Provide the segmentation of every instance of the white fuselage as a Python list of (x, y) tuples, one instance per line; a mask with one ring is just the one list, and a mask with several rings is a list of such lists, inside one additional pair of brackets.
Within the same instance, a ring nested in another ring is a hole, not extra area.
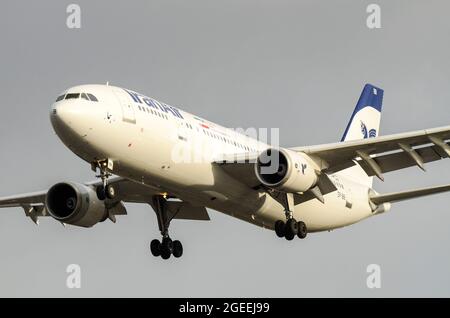
[[(284, 210), (282, 205), (261, 189), (254, 189), (225, 172), (221, 167), (211, 162), (215, 157), (226, 154), (262, 151), (270, 146), (269, 145), (185, 112), (128, 90), (108, 85), (84, 85), (71, 88), (64, 93), (91, 93), (97, 97), (97, 102), (81, 98), (60, 100), (52, 105), (51, 120), (57, 134), (67, 147), (87, 162), (108, 158), (114, 162), (112, 173), (149, 186), (149, 193), (170, 193), (195, 205), (202, 205), (263, 227), (272, 229), (275, 221), (284, 218)], [(325, 194), (323, 203), (316, 199), (310, 200), (295, 206), (294, 218), (306, 222), (309, 232), (329, 230), (351, 224), (375, 214), (369, 204), (368, 194), (371, 189), (367, 186), (356, 182), (341, 173), (328, 175), (338, 190)]]

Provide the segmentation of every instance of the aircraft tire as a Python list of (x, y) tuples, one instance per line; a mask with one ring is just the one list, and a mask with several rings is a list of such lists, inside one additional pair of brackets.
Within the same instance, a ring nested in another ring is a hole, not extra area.
[(274, 228), (277, 236), (280, 237), (280, 238), (285, 236), (285, 223), (281, 220), (279, 220), (275, 222)]
[(291, 233), (286, 233), (285, 238), (285, 239), (289, 241), (293, 240), (293, 239), (295, 236), (295, 234)]
[(167, 259), (169, 259), (171, 254), (170, 249), (169, 251), (166, 247), (162, 246), (161, 251), (161, 257), (166, 260)]
[(173, 244), (172, 240), (168, 237), (164, 237), (161, 244), (163, 248), (169, 250), (171, 254), (173, 249)]
[(159, 240), (155, 239), (151, 241), (150, 245), (150, 249), (153, 256), (157, 257), (161, 255), (161, 242)]
[(96, 192), (98, 199), (102, 201), (106, 199), (106, 192), (104, 187), (102, 186), (104, 185), (101, 185), (96, 188)]
[(172, 253), (174, 257), (178, 258), (182, 256), (183, 252), (183, 247), (180, 241), (178, 240), (174, 240), (172, 246), (173, 244), (173, 249)]
[(307, 234), (307, 228), (305, 223), (301, 221), (299, 221), (298, 224), (298, 232), (297, 234), (298, 238), (302, 239), (306, 238)]
[(298, 225), (297, 221), (293, 218), (290, 218), (286, 223), (286, 231), (285, 229), (286, 235), (293, 236), (297, 235), (298, 231)]
[(106, 198), (111, 199), (112, 199), (116, 198), (117, 194), (116, 188), (111, 185), (107, 185), (105, 190), (105, 194)]

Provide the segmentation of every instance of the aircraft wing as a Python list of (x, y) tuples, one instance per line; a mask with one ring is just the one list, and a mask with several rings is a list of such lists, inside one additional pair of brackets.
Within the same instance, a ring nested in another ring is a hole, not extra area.
[[(105, 207), (114, 215), (120, 215), (127, 214), (124, 206), (122, 202), (145, 203), (151, 205), (153, 195), (162, 193), (160, 189), (154, 188), (140, 184), (124, 178), (118, 177), (113, 177), (108, 180), (108, 184), (113, 184), (118, 195), (114, 200), (105, 199)], [(25, 210), (25, 215), (29, 217), (37, 224), (38, 217), (49, 215), (45, 207), (45, 199), (47, 190), (42, 191), (22, 194), (5, 197), (0, 197), (0, 208), (13, 207), (21, 207)], [(209, 215), (204, 207), (193, 206), (187, 202), (181, 201), (167, 201), (170, 218), (179, 219), (204, 220), (209, 220)], [(84, 183), (94, 188), (101, 184), (100, 180)], [(168, 197), (172, 197), (169, 192)]]
[[(402, 169), (413, 166), (417, 166), (425, 170), (424, 164), (444, 158), (450, 157), (450, 146), (448, 141), (450, 137), (450, 126), (442, 127), (351, 141), (305, 147), (290, 148), (290, 150), (304, 153), (310, 156), (320, 167), (323, 172), (330, 173), (336, 172), (350, 167), (359, 164), (369, 176), (376, 176), (383, 180), (383, 173)], [(259, 154), (249, 152), (224, 155), (214, 161), (216, 165), (235, 178), (255, 189), (261, 186), (254, 171), (254, 165)], [(372, 198), (372, 203), (393, 202), (404, 198), (408, 198), (446, 191), (444, 186), (410, 192), (381, 195)], [(328, 179), (327, 174), (320, 174), (319, 181), (320, 194), (309, 191), (302, 195), (293, 196), (296, 204), (316, 198), (323, 200), (322, 195), (337, 190), (332, 182)]]
[(389, 193), (385, 194), (375, 194), (370, 196), (370, 200), (377, 205), (384, 203), (389, 202), (391, 203), (409, 199), (416, 198), (428, 195), (435, 194), (443, 192), (450, 191), (450, 184), (438, 186), (431, 187), (418, 189), (406, 191)]
[(328, 144), (306, 147), (300, 147), (290, 148), (291, 150), (305, 153), (311, 156), (321, 167), (326, 172), (335, 172), (352, 166), (359, 163), (369, 176), (376, 176), (383, 180), (383, 173), (401, 169), (416, 165), (425, 170), (424, 163), (438, 160), (446, 157), (450, 157), (450, 147), (448, 141), (450, 138), (450, 126), (435, 128), (404, 133), (383, 136), (372, 138)]
[(254, 171), (254, 164), (258, 157), (259, 153), (255, 152), (247, 152), (243, 153), (239, 153), (229, 154), (222, 155), (214, 160), (214, 163), (217, 165), (227, 173), (233, 177), (241, 181), (249, 187), (254, 188), (260, 185), (260, 181), (258, 180)]
[[(364, 139), (312, 146), (288, 148), (294, 151), (306, 153), (316, 161), (324, 172), (333, 173), (350, 167), (359, 164), (369, 176), (376, 176), (383, 180), (383, 173), (402, 169), (413, 166), (417, 166), (425, 170), (424, 164), (444, 158), (450, 157), (450, 126), (442, 127)], [(255, 176), (253, 165), (258, 157), (259, 153), (239, 153), (222, 156), (214, 162), (219, 165), (226, 171), (254, 188), (259, 183)]]
[(28, 193), (11, 196), (0, 198), (0, 207), (14, 207), (26, 205), (40, 205), (44, 203), (47, 191), (40, 191), (38, 192)]
[[(116, 177), (109, 180), (109, 184), (114, 184), (116, 187), (122, 201), (139, 203), (150, 202), (151, 198), (157, 191), (150, 188), (120, 177)], [(0, 208), (7, 207), (20, 207), (26, 205), (35, 206), (44, 205), (47, 190), (37, 192), (21, 194), (5, 197), (0, 197)], [(101, 181), (95, 181), (86, 183), (84, 185), (95, 187), (101, 184)]]

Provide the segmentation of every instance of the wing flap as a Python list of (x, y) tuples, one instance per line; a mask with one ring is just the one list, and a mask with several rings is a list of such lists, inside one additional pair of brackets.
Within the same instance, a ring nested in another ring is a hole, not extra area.
[[(407, 153), (403, 151), (392, 153), (377, 156), (373, 158), (380, 168), (381, 172), (385, 173), (402, 169), (418, 165), (416, 161)], [(446, 153), (438, 146), (430, 146), (421, 148), (415, 150), (420, 157), (422, 159), (423, 163), (427, 163), (439, 160), (447, 157)], [(365, 171), (369, 176), (374, 176), (375, 174), (366, 161), (359, 159), (358, 158), (357, 162)]]

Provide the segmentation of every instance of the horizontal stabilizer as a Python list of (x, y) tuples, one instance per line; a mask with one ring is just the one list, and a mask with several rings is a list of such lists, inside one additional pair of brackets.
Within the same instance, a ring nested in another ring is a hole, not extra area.
[(388, 202), (395, 202), (424, 196), (443, 192), (450, 191), (450, 184), (446, 185), (431, 187), (418, 189), (406, 191), (389, 193), (385, 194), (378, 194), (370, 196), (370, 200), (375, 204), (380, 204)]

